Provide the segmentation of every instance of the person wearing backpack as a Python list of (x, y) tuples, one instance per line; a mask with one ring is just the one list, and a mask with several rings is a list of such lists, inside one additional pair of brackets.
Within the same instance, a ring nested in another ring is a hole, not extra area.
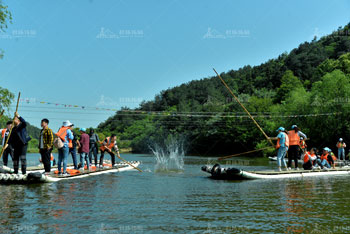
[(67, 167), (67, 160), (69, 152), (69, 148), (73, 147), (72, 146), (72, 141), (74, 137), (70, 128), (73, 124), (68, 120), (67, 120), (63, 122), (62, 126), (56, 134), (57, 137), (62, 141), (63, 145), (61, 148), (58, 148), (58, 172), (59, 176), (61, 173), (62, 163), (63, 161), (63, 175), (67, 175), (66, 169)]

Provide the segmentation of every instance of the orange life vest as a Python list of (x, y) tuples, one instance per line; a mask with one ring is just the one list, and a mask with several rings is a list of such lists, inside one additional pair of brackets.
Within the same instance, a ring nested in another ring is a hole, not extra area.
[(344, 143), (338, 142), (337, 144), (337, 148), (343, 148), (344, 147)]
[[(326, 160), (330, 165), (331, 163), (332, 162), (328, 161), (328, 155), (330, 154), (326, 153), (328, 154), (324, 155), (322, 153), (321, 157), (321, 161)], [(334, 156), (335, 155), (331, 153), (331, 156), (334, 161), (338, 159)]]
[(102, 144), (100, 148), (103, 152), (104, 151), (106, 150), (105, 147), (106, 147), (111, 150), (113, 150), (111, 149), (115, 146), (115, 142), (110, 142), (110, 137), (107, 137), (105, 141), (107, 141), (107, 144), (105, 145)]
[(331, 152), (331, 155), (334, 161), (338, 160), (337, 159), (337, 157), (333, 154), (335, 153)]
[(296, 130), (290, 130), (289, 132), (288, 130), (289, 144), (292, 145), (299, 145), (300, 140), (300, 136), (297, 134), (299, 133), (294, 131)]
[[(284, 132), (282, 132), (285, 136), (285, 146), (288, 147), (289, 147), (289, 139), (288, 135)], [(280, 148), (280, 138), (278, 138), (276, 146), (276, 149)]]
[[(65, 142), (65, 138), (67, 134), (67, 129), (68, 131), (69, 127), (65, 127), (63, 125), (55, 135), (61, 138), (62, 141)], [(72, 142), (72, 140), (70, 139), (68, 139), (68, 147), (71, 148), (73, 147)]]
[(53, 161), (54, 159), (53, 155), (52, 154), (50, 160)]
[(7, 129), (2, 129), (1, 135), (3, 139), (5, 136), (5, 132), (6, 134)]
[(324, 155), (323, 153), (321, 156), (321, 161), (325, 160), (324, 159), (328, 161), (328, 154), (329, 156), (329, 154), (328, 153)]
[(304, 163), (306, 163), (310, 160), (309, 155), (311, 157), (315, 157), (315, 154), (311, 154), (310, 152), (306, 152), (304, 156)]

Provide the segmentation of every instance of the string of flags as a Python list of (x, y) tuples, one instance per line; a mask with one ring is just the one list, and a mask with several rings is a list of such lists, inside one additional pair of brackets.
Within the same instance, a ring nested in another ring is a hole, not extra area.
[(33, 103), (37, 104), (36, 103), (48, 105), (52, 105), (57, 107), (72, 108), (89, 109), (101, 110), (108, 111), (113, 111), (115, 112), (119, 110), (112, 108), (94, 107), (85, 106), (72, 104), (65, 104), (53, 102), (43, 101), (38, 101), (35, 99), (26, 98), (24, 99), (20, 99), (20, 102), (28, 104)]
[[(152, 111), (132, 110), (123, 110), (117, 115), (129, 115), (127, 116), (134, 115), (144, 115), (161, 116), (184, 117), (206, 117), (229, 118), (248, 118), (250, 117), (245, 114), (241, 114), (237, 113), (230, 114), (226, 112), (181, 112), (159, 111)], [(257, 114), (259, 113), (251, 115), (255, 118), (292, 118), (305, 117), (309, 117), (328, 116), (342, 114), (339, 112), (334, 112), (330, 113), (309, 114), (293, 115), (274, 115), (273, 113), (267, 114), (261, 113), (263, 114)], [(125, 113), (126, 114), (121, 114), (121, 113)]]
[[(133, 110), (119, 110), (118, 114), (119, 115), (138, 116), (142, 115), (157, 116), (185, 117), (206, 117), (229, 118), (250, 118), (245, 113), (239, 112), (230, 114), (226, 112), (188, 112), (166, 111), (155, 111)], [(38, 101), (35, 99), (24, 98), (26, 99), (20, 99), (20, 102), (29, 104), (32, 103), (37, 103), (45, 105), (50, 105), (58, 107), (71, 108), (78, 108), (84, 110), (95, 110), (110, 111), (117, 112), (118, 109), (113, 108), (93, 107), (71, 104), (65, 104), (53, 102), (43, 101)], [(331, 113), (305, 114), (295, 115), (276, 115), (273, 113), (254, 113), (252, 116), (255, 118), (288, 118), (309, 117), (328, 116), (342, 114), (339, 112), (333, 112)]]

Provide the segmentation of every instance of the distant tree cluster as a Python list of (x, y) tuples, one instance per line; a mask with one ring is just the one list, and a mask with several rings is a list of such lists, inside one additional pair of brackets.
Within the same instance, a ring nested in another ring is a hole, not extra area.
[[(220, 74), (243, 103), (269, 135), (275, 136), (277, 127), (282, 126), (290, 128), (292, 124), (298, 124), (311, 139), (308, 146), (321, 147), (325, 145), (332, 147), (340, 136), (350, 140), (349, 132), (350, 96), (350, 23), (327, 36), (303, 43), (289, 53), (285, 53), (258, 66), (245, 66), (237, 70), (233, 70)], [(143, 102), (136, 110), (123, 109), (107, 120), (99, 125), (99, 130), (105, 133), (116, 132), (125, 146), (132, 147), (135, 152), (149, 152), (149, 144), (162, 140), (170, 134), (180, 137), (185, 137), (188, 143), (188, 152), (192, 154), (206, 154), (235, 153), (263, 147), (269, 145), (260, 132), (245, 115), (242, 110), (229, 94), (217, 77), (210, 77), (199, 80), (194, 80), (188, 83), (162, 91), (151, 101)], [(194, 112), (203, 113), (200, 117), (193, 115)], [(178, 113), (193, 113), (187, 116)], [(158, 112), (163, 114), (148, 114)]]

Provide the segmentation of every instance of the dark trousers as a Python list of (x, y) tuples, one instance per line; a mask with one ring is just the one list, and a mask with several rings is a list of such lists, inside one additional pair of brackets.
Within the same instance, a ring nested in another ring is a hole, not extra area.
[(19, 161), (21, 161), (21, 166), (22, 174), (26, 174), (26, 156), (28, 144), (24, 144), (26, 145), (18, 145), (13, 147), (14, 149), (13, 161), (14, 171), (15, 174), (18, 174), (19, 166)]
[(77, 158), (77, 154), (76, 147), (72, 147), (74, 148), (69, 148), (69, 152), (72, 156), (73, 166), (74, 164), (74, 169), (78, 169)]
[(305, 170), (311, 170), (313, 167), (311, 160), (307, 161), (309, 162), (303, 164), (304, 171)]
[(40, 149), (41, 159), (42, 157), (42, 162), (44, 166), (45, 172), (50, 172), (51, 170), (51, 153), (52, 149)]
[[(112, 165), (112, 167), (115, 163), (115, 155), (111, 152), (106, 151), (108, 152), (106, 153), (109, 153), (111, 157)], [(103, 162), (104, 156), (105, 151), (101, 151), (100, 162), (100, 166), (103, 166)]]
[(92, 155), (94, 155), (94, 162), (96, 167), (97, 165), (97, 161), (98, 149), (96, 144), (92, 144), (90, 147), (89, 154), (89, 159), (91, 164), (92, 162)]
[(7, 145), (9, 146), (4, 150), (3, 157), (3, 162), (4, 166), (7, 166), (8, 164), (8, 156), (10, 155), (12, 162), (13, 160), (13, 149), (11, 145)]
[(295, 166), (295, 168), (298, 168), (298, 162), (299, 150), (299, 146), (297, 145), (292, 145), (289, 147), (288, 154), (288, 167), (291, 167), (292, 161), (293, 160), (294, 160)]

